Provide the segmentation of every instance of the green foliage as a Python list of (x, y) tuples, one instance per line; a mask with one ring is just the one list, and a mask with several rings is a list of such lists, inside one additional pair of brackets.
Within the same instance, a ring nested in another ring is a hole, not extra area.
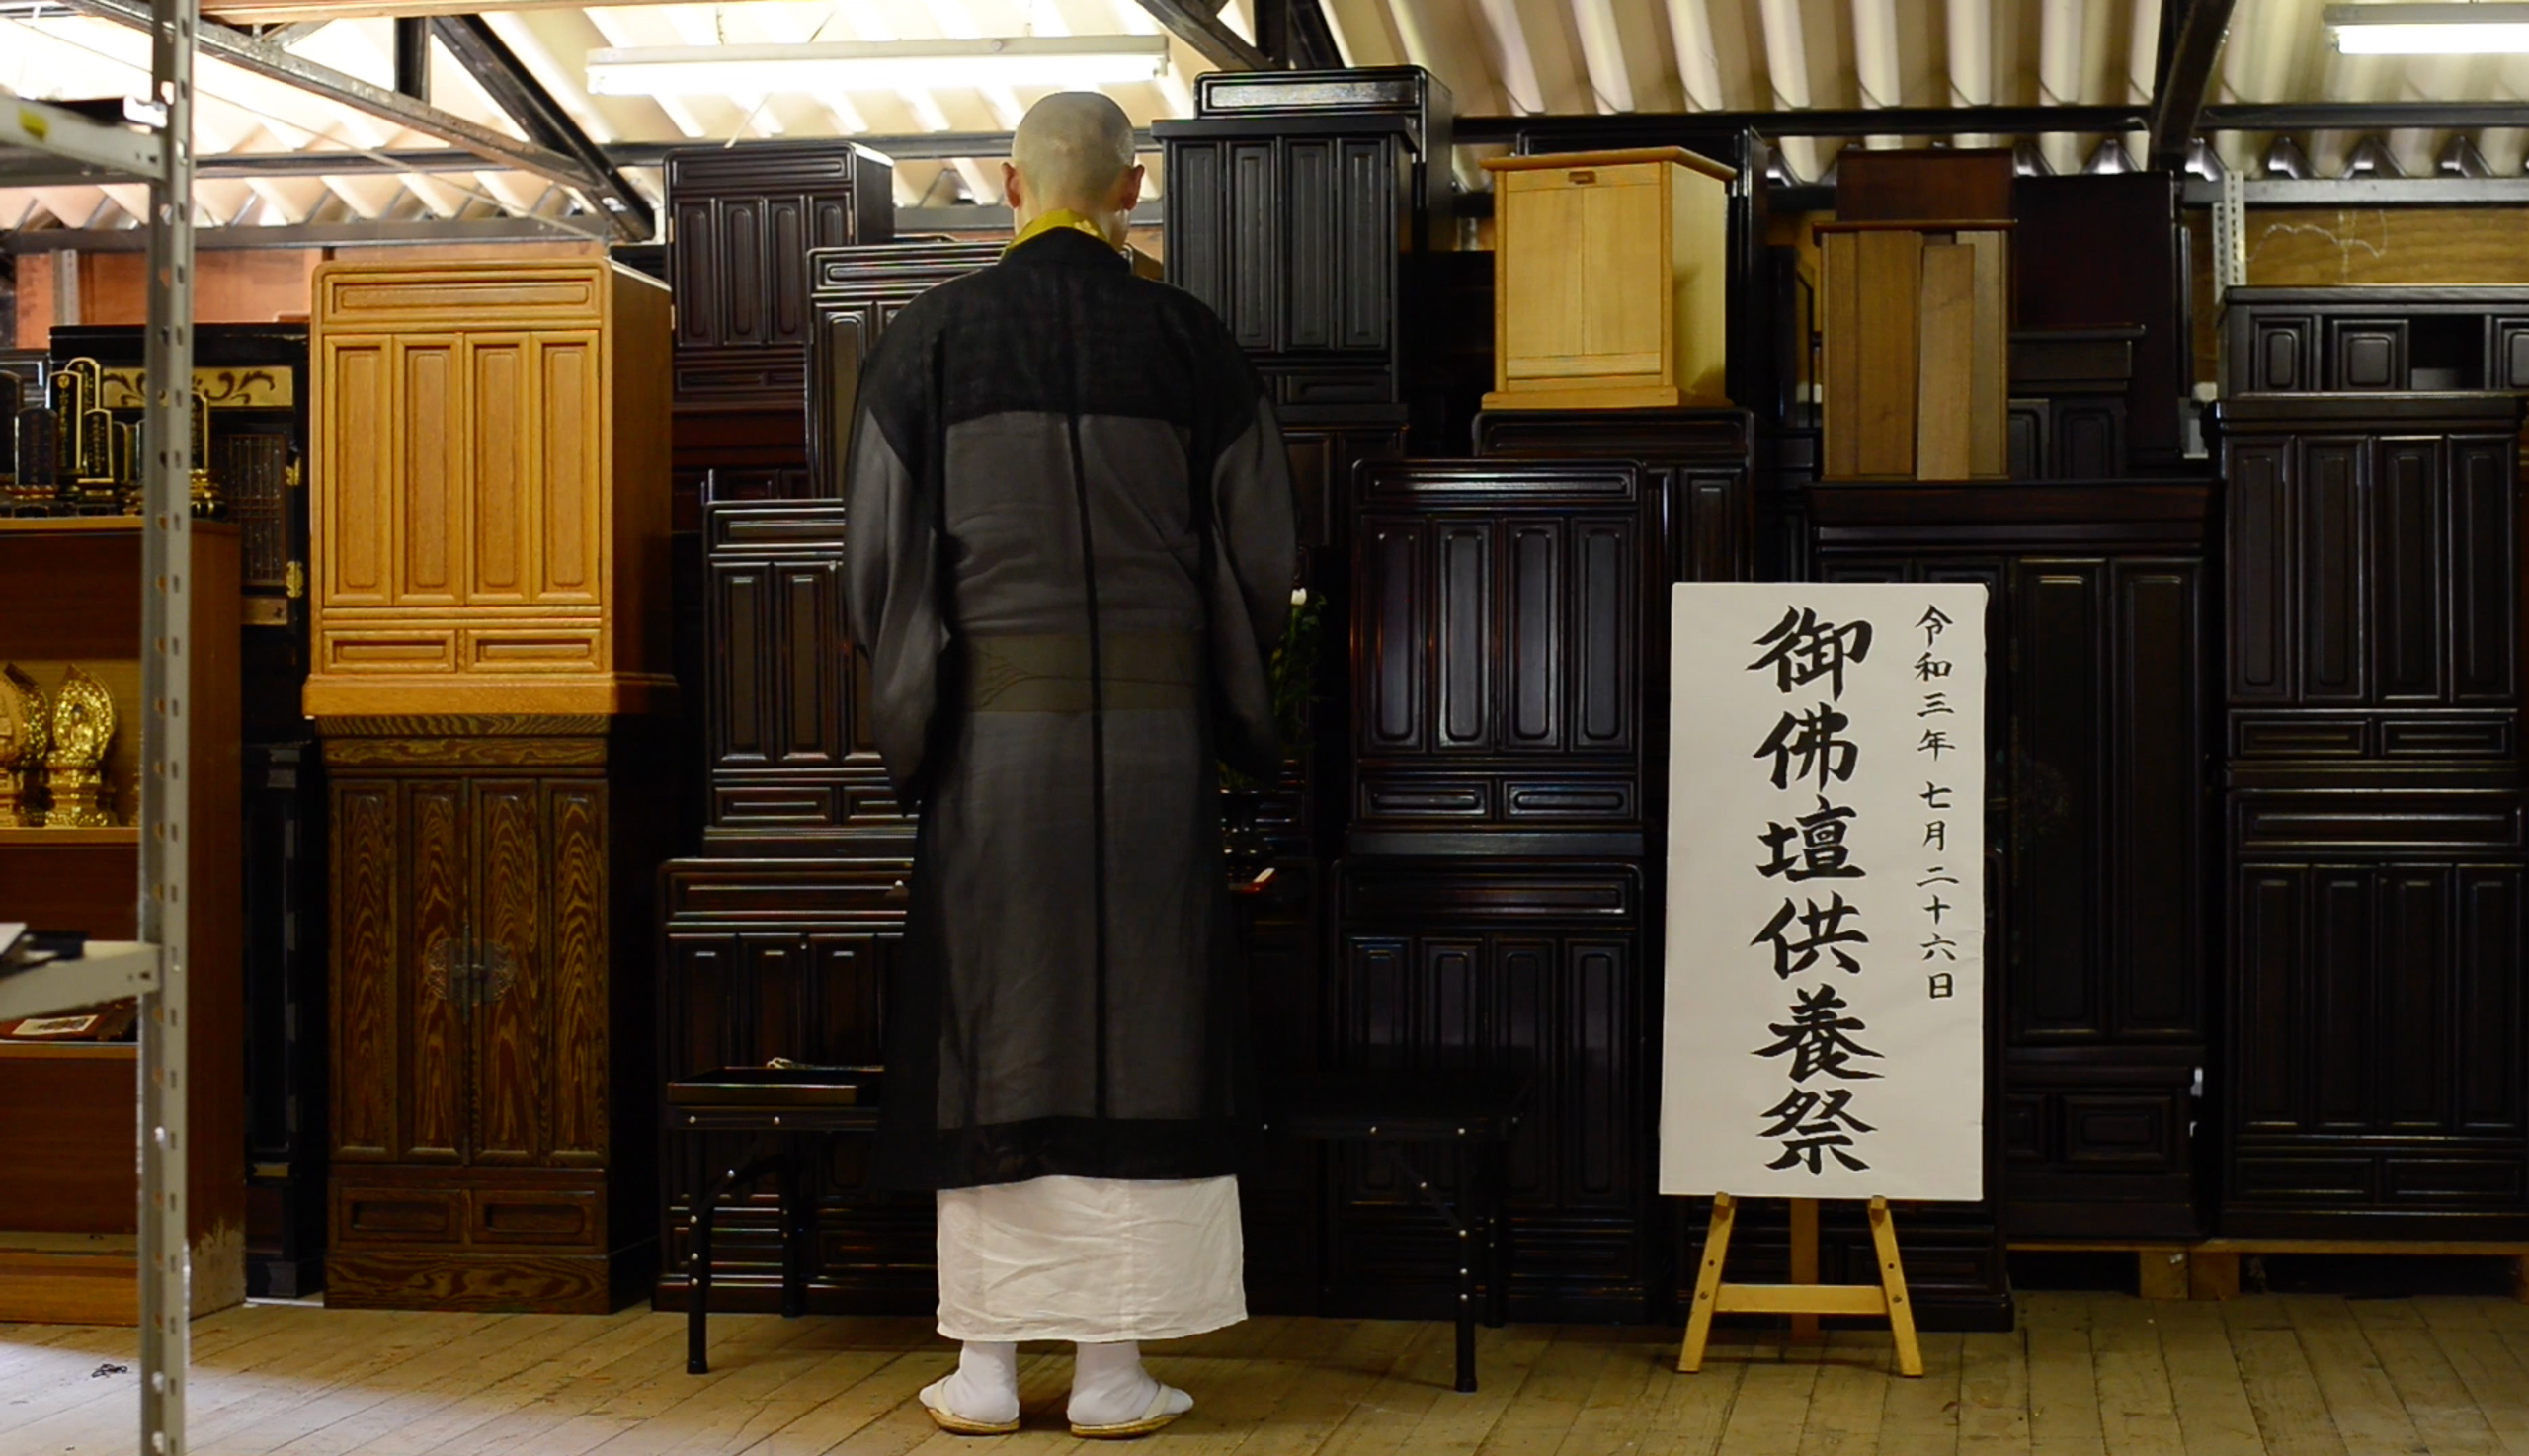
[[(1292, 605), (1282, 637), (1267, 663), (1268, 686), (1277, 731), (1287, 756), (1296, 760), (1312, 742), (1312, 707), (1322, 626), (1323, 601), (1313, 592)], [(1236, 790), (1266, 787), (1225, 765), (1221, 768), (1222, 785)]]

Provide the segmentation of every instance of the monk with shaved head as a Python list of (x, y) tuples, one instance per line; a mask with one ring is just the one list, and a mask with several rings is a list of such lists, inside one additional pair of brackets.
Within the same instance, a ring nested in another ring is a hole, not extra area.
[(1137, 1343), (1198, 1334), (1245, 1318), (1236, 1161), (1252, 1108), (1241, 975), (1226, 896), (1218, 809), (1220, 765), (1269, 778), (1281, 768), (1265, 666), (1284, 625), (1296, 557), (1285, 445), (1262, 385), (1221, 322), (1188, 293), (1135, 277), (1120, 249), (1143, 181), (1127, 117), (1103, 95), (1065, 92), (1039, 101), (1019, 124), (1003, 179), (1018, 234), (999, 264), (923, 294), (885, 332), (862, 373), (848, 478), (848, 596), (853, 637), (867, 664), (872, 731), (892, 780), (920, 822), (905, 941), (892, 978), (878, 1179), (937, 1194), (940, 1334), (963, 1343), (957, 1370), (920, 1392), (932, 1418), (949, 1432), (992, 1435), (1020, 1428), (1016, 1342), (1058, 1339), (1078, 1346), (1067, 1421), (1081, 1437), (1139, 1436), (1181, 1416), (1192, 1399), (1145, 1373)]

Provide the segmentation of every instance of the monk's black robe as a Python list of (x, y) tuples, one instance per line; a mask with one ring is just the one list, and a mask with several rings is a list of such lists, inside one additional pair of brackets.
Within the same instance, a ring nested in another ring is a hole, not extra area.
[(963, 1187), (1056, 1174), (1163, 1180), (1234, 1173), (1240, 1125), (1250, 1116), (1245, 1009), (1221, 863), (1217, 765), (1270, 776), (1280, 764), (1265, 666), (1288, 614), (1296, 546), (1286, 451), (1262, 385), (1220, 321), (1189, 293), (1135, 277), (1121, 255), (1085, 233), (1063, 228), (1020, 243), (998, 265), (931, 289), (893, 321), (863, 369), (850, 459), (847, 592), (855, 643), (867, 658), (873, 738), (894, 783), (921, 815), (906, 940), (890, 982), (888, 1057), (876, 1181), (900, 1188)]

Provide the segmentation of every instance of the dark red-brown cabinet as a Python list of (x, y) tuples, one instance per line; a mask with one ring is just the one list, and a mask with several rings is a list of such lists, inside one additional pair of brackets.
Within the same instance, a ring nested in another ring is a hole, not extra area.
[(1902, 1221), (1908, 1239), (1941, 1243), (1994, 1302), (2003, 1297), (1999, 1239), (2188, 1238), (2203, 1231), (2195, 1095), (2207, 1066), (2211, 994), (2209, 710), (2204, 696), (2210, 582), (2204, 555), (2211, 492), (2201, 481), (1815, 487), (1809, 492), (1820, 580), (1980, 582), (1989, 589), (1988, 764), (1989, 1023), (1988, 1200), (1982, 1205), (1934, 1205)]
[(2226, 947), (2229, 968), (2223, 1233), (2274, 1237), (2520, 1237), (2529, 1230), (2529, 1123), (2524, 1123), (2523, 842), (2519, 748), (2517, 442), (2522, 407), (2516, 395), (2385, 393), (2235, 398), (2218, 407), (2225, 469)]
[(676, 149), (664, 161), (670, 220), (670, 278), (676, 308), (674, 386), (679, 407), (795, 406), (803, 396), (809, 325), (807, 254), (811, 249), (889, 242), (893, 235), (892, 164), (877, 154), (840, 139)]

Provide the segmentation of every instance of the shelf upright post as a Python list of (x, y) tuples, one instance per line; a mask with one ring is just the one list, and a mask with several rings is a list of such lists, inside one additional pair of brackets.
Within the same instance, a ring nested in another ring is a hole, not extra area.
[(146, 1456), (180, 1456), (184, 1449), (192, 1284), (188, 1165), (189, 796), (187, 780), (192, 675), (191, 430), (195, 242), (193, 212), (193, 85), (198, 0), (151, 0), (153, 101), (161, 110), (162, 174), (152, 180), (148, 225), (148, 306), (144, 389), (142, 771), (140, 775), (139, 938), (160, 947), (160, 977), (140, 998), (138, 1277), (141, 1452)]

